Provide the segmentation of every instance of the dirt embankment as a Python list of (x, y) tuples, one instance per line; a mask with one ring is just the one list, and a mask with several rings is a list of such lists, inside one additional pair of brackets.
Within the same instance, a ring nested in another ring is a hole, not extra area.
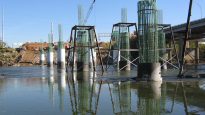
[[(45, 50), (45, 54), (46, 52), (48, 47), (48, 43), (25, 43), (25, 44), (21, 46), (22, 47), (17, 49), (9, 48), (1, 48), (0, 46), (0, 66), (5, 66), (22, 65), (32, 65), (39, 64), (40, 60), (40, 48), (43, 48)], [(109, 42), (101, 42), (99, 43), (102, 59), (105, 64), (107, 62), (109, 46)], [(132, 36), (134, 35), (132, 35), (131, 40), (131, 46), (135, 46), (136, 45), (136, 41), (133, 42), (133, 38), (137, 38)], [(58, 43), (54, 43), (53, 45), (56, 52)], [(68, 48), (68, 43), (65, 43), (65, 48)], [(57, 55), (55, 51), (54, 54), (55, 59)], [(99, 60), (98, 61), (99, 63)]]
[(43, 48), (46, 48), (48, 46), (47, 43), (42, 43), (44, 44), (38, 43), (28, 43), (24, 44), (21, 48), (13, 49), (15, 48), (1, 47), (0, 45), (0, 66), (12, 66), (25, 65), (29, 65), (38, 64), (40, 60), (39, 57), (40, 53), (39, 49), (43, 46)]
[(15, 49), (11, 48), (6, 48), (0, 47), (0, 66), (11, 66), (15, 64), (16, 62), (16, 58), (18, 57), (18, 53)]
[(48, 46), (48, 44), (46, 43), (27, 43), (23, 45), (22, 46), (19, 50), (19, 55), (17, 59), (16, 58), (16, 62), (19, 64), (17, 65), (32, 65), (39, 64), (40, 60), (40, 48), (42, 48), (46, 49)]

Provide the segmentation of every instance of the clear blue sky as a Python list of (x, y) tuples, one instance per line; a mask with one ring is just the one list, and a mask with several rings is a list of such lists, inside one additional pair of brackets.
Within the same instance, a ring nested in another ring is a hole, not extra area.
[[(42, 39), (43, 41), (47, 41), (47, 37), (50, 30), (50, 22), (54, 22), (54, 33), (55, 41), (58, 41), (57, 34), (57, 25), (62, 23), (64, 30), (64, 39), (65, 41), (69, 39), (70, 31), (72, 26), (76, 25), (78, 22), (77, 12), (77, 8), (78, 4), (82, 4), (84, 6), (85, 14), (86, 14), (92, 0), (0, 0), (0, 4), (4, 7), (5, 13), (5, 36), (6, 42), (10, 45), (15, 42), (19, 42), (34, 41), (38, 42)], [(128, 22), (137, 22), (137, 4), (138, 0), (97, 0), (93, 10), (91, 16), (88, 21), (88, 24), (92, 25), (96, 25), (97, 32), (102, 33), (106, 32), (110, 33), (112, 25), (120, 21), (121, 15), (120, 17), (121, 8), (128, 8)], [(170, 24), (174, 25), (186, 22), (189, 0), (157, 0), (158, 9), (162, 9), (164, 14), (164, 23)], [(205, 0), (194, 0), (192, 20), (199, 19), (205, 16)]]

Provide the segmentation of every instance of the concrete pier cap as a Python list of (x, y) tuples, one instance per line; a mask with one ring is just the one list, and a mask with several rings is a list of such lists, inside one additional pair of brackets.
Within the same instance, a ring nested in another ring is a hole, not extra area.
[(137, 78), (139, 79), (151, 81), (158, 82), (162, 82), (161, 71), (161, 64), (159, 63), (140, 63), (138, 66), (138, 74)]

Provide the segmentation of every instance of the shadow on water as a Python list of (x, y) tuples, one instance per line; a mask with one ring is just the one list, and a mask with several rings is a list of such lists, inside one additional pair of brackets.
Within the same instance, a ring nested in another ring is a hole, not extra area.
[[(114, 114), (121, 115), (154, 115), (173, 114), (171, 115), (180, 114), (180, 115), (187, 114), (205, 114), (205, 83), (203, 80), (199, 81), (188, 81), (184, 82), (180, 81), (174, 82), (138, 82), (128, 79), (133, 76), (132, 73), (121, 73), (115, 72), (107, 73), (103, 75), (93, 72), (78, 72), (70, 73), (63, 69), (57, 69), (54, 67), (49, 68), (45, 67), (41, 67), (41, 71), (36, 72), (42, 77), (26, 78), (27, 77), (19, 78), (5, 78), (0, 79), (0, 114), (4, 115), (11, 114), (18, 114), (25, 115), (29, 114), (33, 115), (38, 114), (63, 115), (68, 114), (79, 115), (77, 114), (85, 115), (89, 114), (94, 115), (110, 115)], [(20, 70), (18, 76), (22, 76)]]

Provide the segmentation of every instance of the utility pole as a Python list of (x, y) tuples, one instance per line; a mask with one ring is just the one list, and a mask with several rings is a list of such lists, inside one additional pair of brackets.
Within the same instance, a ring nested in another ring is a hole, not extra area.
[(183, 76), (183, 72), (182, 74), (184, 67), (184, 59), (185, 55), (186, 45), (187, 40), (189, 37), (189, 31), (190, 25), (190, 21), (192, 10), (192, 6), (193, 0), (190, 0), (188, 13), (187, 22), (185, 36), (183, 44), (182, 55), (180, 63), (180, 70), (178, 76), (180, 78), (184, 77)]

